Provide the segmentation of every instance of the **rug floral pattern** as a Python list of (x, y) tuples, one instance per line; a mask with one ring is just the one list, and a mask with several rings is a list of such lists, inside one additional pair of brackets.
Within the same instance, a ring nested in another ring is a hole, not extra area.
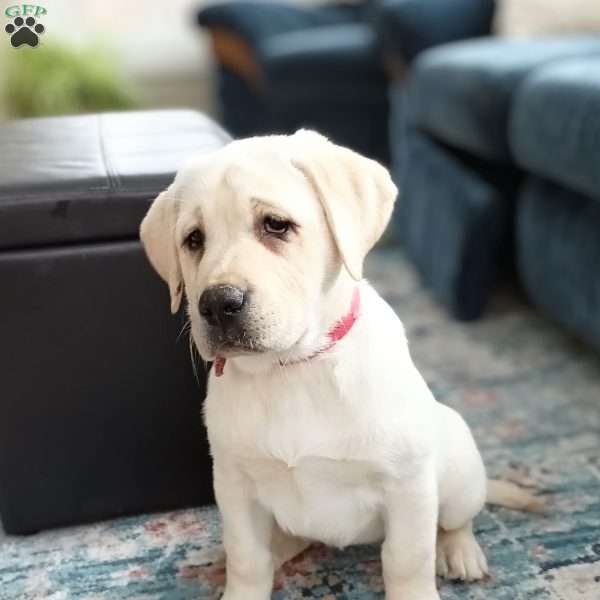
[[(525, 515), (501, 509), (486, 510), (476, 521), (476, 531), (491, 565), (492, 577), (483, 583), (465, 585), (440, 582), (442, 600), (600, 600), (600, 357), (538, 314), (515, 292), (500, 293), (485, 320), (466, 325), (451, 321), (423, 290), (411, 269), (394, 250), (381, 250), (370, 259), (366, 274), (405, 322), (414, 359), (440, 401), (457, 408), (472, 426), (490, 473), (540, 488), (550, 504), (546, 516)], [(0, 600), (218, 600), (225, 575), (217, 560), (220, 552), (220, 526), (217, 511), (213, 507), (120, 519), (93, 525), (41, 533), (32, 537), (0, 539)], [(381, 568), (377, 546), (353, 547), (342, 552), (316, 545), (276, 574), (274, 600), (383, 600)]]

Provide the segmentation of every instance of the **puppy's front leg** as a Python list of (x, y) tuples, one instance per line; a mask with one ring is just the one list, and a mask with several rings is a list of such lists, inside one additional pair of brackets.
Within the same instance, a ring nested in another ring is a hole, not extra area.
[(214, 483), (216, 499), (221, 514), (223, 526), (223, 539), (226, 555), (226, 585), (222, 600), (268, 600), (271, 596), (274, 572), (271, 543), (274, 521), (273, 517), (250, 496), (247, 481), (234, 465), (220, 465), (215, 457), (214, 472)]
[(435, 562), (438, 510), (437, 487), (434, 469), (429, 466), (407, 479), (389, 481), (386, 486), (386, 531), (382, 551), (382, 561), (386, 600), (440, 600), (435, 583)]

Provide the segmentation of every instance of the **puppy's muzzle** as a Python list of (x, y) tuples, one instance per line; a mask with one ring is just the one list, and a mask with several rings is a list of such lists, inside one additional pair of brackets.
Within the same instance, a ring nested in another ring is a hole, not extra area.
[(220, 284), (206, 288), (199, 299), (198, 311), (209, 327), (209, 337), (214, 346), (241, 345), (245, 330), (247, 300), (248, 292), (236, 286), (228, 284)]

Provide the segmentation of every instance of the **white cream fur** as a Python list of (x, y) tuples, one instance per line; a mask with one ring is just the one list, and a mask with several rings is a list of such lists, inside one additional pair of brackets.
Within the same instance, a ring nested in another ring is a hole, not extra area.
[[(171, 287), (177, 305), (178, 278), (185, 286), (194, 340), (206, 361), (216, 356), (196, 307), (200, 293), (213, 282), (241, 282), (253, 288), (252, 317), (261, 324), (254, 332), (262, 353), (229, 353), (223, 377), (210, 376), (204, 413), (214, 460), (214, 485), (224, 527), (224, 543), (227, 555), (227, 583), (223, 600), (267, 600), (271, 594), (274, 569), (315, 540), (341, 547), (356, 543), (383, 542), (382, 558), (387, 600), (436, 600), (435, 570), (449, 578), (478, 579), (488, 573), (485, 558), (473, 536), (471, 522), (486, 500), (485, 469), (469, 429), (457, 412), (437, 402), (412, 361), (403, 327), (395, 313), (365, 280), (360, 280), (363, 258), (385, 229), (397, 192), (384, 168), (309, 131), (292, 135), (237, 141), (214, 155), (189, 163), (166, 194), (173, 216), (165, 218), (164, 195), (150, 211), (142, 227), (142, 239), (153, 264)], [(259, 198), (267, 200), (300, 224), (299, 232), (279, 253), (265, 248), (252, 231)], [(281, 365), (308, 356), (323, 344), (328, 329), (349, 310), (355, 285), (360, 287), (361, 313), (353, 328), (332, 350), (306, 362)], [(181, 250), (181, 239), (194, 223), (201, 223), (207, 233), (203, 258), (195, 260)], [(503, 501), (512, 496), (510, 487), (502, 487)]]

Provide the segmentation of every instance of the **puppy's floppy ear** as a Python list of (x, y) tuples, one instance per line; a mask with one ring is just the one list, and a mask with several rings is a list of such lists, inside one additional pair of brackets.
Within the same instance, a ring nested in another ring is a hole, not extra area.
[(140, 231), (140, 237), (146, 253), (151, 264), (158, 273), (168, 283), (171, 299), (171, 313), (176, 313), (180, 307), (183, 291), (182, 275), (176, 249), (175, 234), (175, 203), (171, 193), (167, 189), (155, 199), (141, 224)]
[(355, 280), (361, 280), (364, 258), (381, 236), (389, 221), (398, 191), (386, 169), (375, 161), (362, 156), (349, 149), (334, 144), (318, 133), (301, 129), (293, 135), (292, 163), (301, 170), (313, 187), (321, 203), (329, 226), (345, 267)]

